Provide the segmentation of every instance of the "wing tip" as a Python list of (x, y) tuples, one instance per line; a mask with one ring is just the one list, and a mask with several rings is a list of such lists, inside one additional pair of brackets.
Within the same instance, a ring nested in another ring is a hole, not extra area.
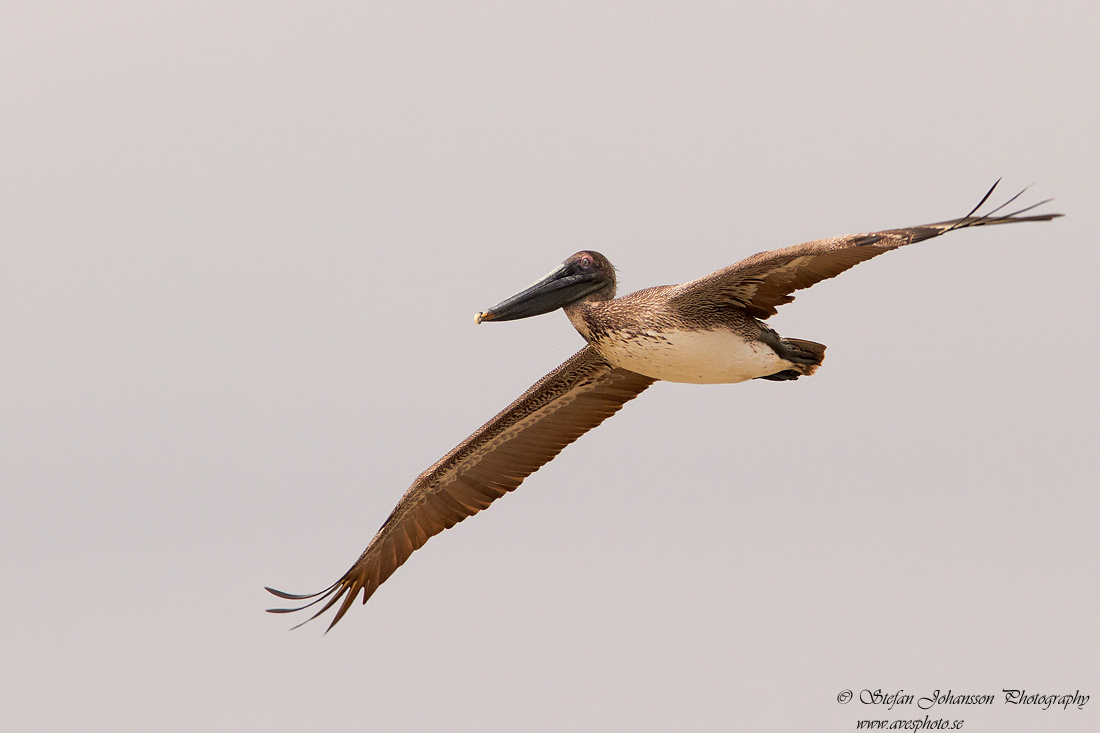
[(1032, 187), (1025, 187), (991, 210), (982, 214), (977, 213), (987, 202), (1002, 179), (999, 178), (975, 206), (964, 217), (940, 222), (922, 227), (912, 227), (916, 230), (924, 228), (931, 230), (925, 237), (915, 237), (915, 242), (959, 229), (1006, 223), (1051, 221), (1057, 218), (1064, 217), (1065, 213), (1046, 213), (1023, 215), (1054, 200), (1053, 198), (1048, 198), (1031, 205), (1003, 214), (998, 214)]

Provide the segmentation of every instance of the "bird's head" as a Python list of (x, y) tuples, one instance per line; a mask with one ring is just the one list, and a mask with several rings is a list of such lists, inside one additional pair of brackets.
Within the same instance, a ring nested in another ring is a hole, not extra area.
[(593, 251), (581, 251), (569, 257), (559, 266), (531, 286), (475, 316), (476, 322), (514, 320), (544, 314), (586, 299), (593, 300), (609, 300), (614, 298), (616, 286), (615, 270), (610, 261), (600, 253)]

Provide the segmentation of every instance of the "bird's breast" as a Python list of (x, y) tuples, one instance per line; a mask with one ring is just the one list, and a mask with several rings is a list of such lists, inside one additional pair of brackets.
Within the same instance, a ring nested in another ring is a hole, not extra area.
[(766, 344), (723, 328), (709, 330), (643, 330), (631, 331), (617, 330), (604, 333), (593, 343), (603, 357), (615, 365), (651, 377), (667, 381), (706, 384), (740, 382), (775, 373), (789, 367), (790, 363), (782, 359)]

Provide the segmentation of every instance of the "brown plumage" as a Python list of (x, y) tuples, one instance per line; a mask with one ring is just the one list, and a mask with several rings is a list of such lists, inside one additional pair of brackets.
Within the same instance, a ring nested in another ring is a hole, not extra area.
[(766, 319), (777, 313), (777, 306), (794, 301), (792, 293), (838, 275), (856, 265), (888, 251), (910, 244), (930, 239), (954, 230), (987, 225), (1033, 221), (1048, 221), (1062, 214), (1019, 215), (1051, 201), (1046, 200), (1007, 215), (993, 216), (1022, 195), (1022, 191), (989, 213), (981, 216), (973, 216), (996, 188), (996, 183), (967, 216), (937, 223), (865, 234), (856, 234), (820, 240), (755, 254), (737, 263), (698, 279), (675, 287), (677, 292), (669, 297), (672, 304), (689, 304), (696, 300), (711, 302), (721, 301), (733, 304), (755, 318)]
[(826, 239), (760, 253), (699, 279), (681, 285), (652, 288), (614, 300), (615, 272), (608, 259), (594, 252), (578, 252), (544, 280), (478, 316), (478, 321), (522, 318), (562, 307), (589, 344), (530, 388), (522, 396), (415, 479), (354, 565), (335, 584), (316, 594), (298, 595), (266, 589), (285, 600), (314, 600), (298, 608), (269, 609), (276, 614), (297, 611), (324, 602), (310, 620), (339, 603), (329, 629), (341, 619), (361, 592), (364, 603), (401, 564), (431, 537), (483, 509), (508, 492), (587, 431), (594, 428), (660, 378), (688, 381), (702, 380), (669, 376), (667, 358), (675, 359), (678, 346), (673, 334), (686, 332), (707, 339), (710, 334), (730, 334), (768, 358), (764, 372), (709, 381), (740, 381), (747, 378), (786, 380), (812, 374), (822, 361), (825, 346), (808, 341), (783, 338), (759, 321), (775, 314), (778, 306), (793, 301), (792, 293), (838, 274), (881, 253), (962, 228), (1029, 221), (1048, 221), (1062, 214), (1020, 215), (1045, 202), (1005, 215), (994, 215), (1021, 194), (985, 215), (974, 216), (992, 193), (993, 188), (966, 217), (927, 225)]
[[(610, 366), (589, 346), (585, 346), (422, 474), (412, 484), (355, 564), (338, 582), (318, 594), (294, 595), (268, 588), (275, 595), (290, 600), (331, 597), (310, 620), (344, 598), (329, 628), (339, 621), (361, 590), (364, 603), (388, 577), (431, 537), (489, 506), (491, 502), (517, 487), (526, 478), (587, 431), (594, 428), (657, 380)], [(271, 609), (277, 614), (301, 609)]]

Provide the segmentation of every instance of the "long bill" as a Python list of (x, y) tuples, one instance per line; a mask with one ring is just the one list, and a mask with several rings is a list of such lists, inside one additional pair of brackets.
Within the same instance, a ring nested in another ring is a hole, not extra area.
[(594, 272), (581, 273), (571, 272), (567, 265), (563, 264), (529, 287), (484, 311), (475, 314), (475, 322), (515, 320), (545, 314), (570, 304), (603, 287), (606, 283)]

